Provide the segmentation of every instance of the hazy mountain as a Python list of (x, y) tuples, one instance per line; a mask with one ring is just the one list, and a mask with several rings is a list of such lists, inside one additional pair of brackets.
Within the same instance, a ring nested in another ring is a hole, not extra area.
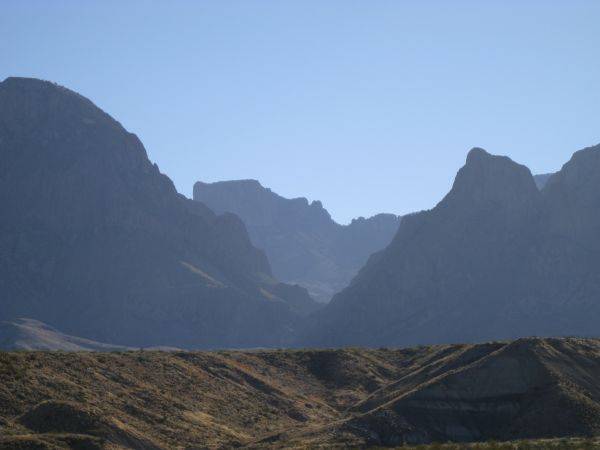
[(361, 217), (344, 226), (335, 222), (319, 201), (308, 202), (305, 198), (286, 199), (264, 187), (257, 180), (240, 180), (212, 183), (197, 182), (194, 186), (194, 199), (202, 202), (218, 213), (231, 212), (237, 214), (244, 222), (254, 245), (265, 250), (276, 278), (291, 283), (297, 283), (307, 288), (314, 298), (326, 302), (335, 293), (346, 287), (371, 254), (383, 248), (390, 242), (398, 227), (401, 218), (391, 214), (380, 214), (366, 219)]
[(316, 314), (303, 341), (303, 345), (387, 345), (490, 340), (532, 335), (597, 335), (600, 308), (600, 194), (600, 145), (579, 151), (539, 192), (529, 170), (505, 157), (493, 156), (480, 149), (473, 149), (469, 154), (465, 165), (458, 173), (451, 191), (434, 209), (405, 217), (394, 240), (386, 249), (372, 257), (347, 289), (338, 294), (324, 310)]
[(271, 276), (269, 265), (264, 253), (252, 246), (242, 221), (232, 214), (215, 215), (206, 205), (185, 198), (177, 193), (171, 180), (149, 161), (142, 143), (113, 119), (80, 95), (51, 83), (33, 79), (9, 78), (0, 84), (0, 309), (0, 320), (28, 317), (41, 320), (70, 334), (100, 341), (137, 346), (164, 345), (190, 347), (286, 345), (297, 323), (300, 314), (313, 310), (314, 304), (303, 289), (277, 283)]
[(539, 190), (543, 189), (545, 185), (552, 175), (554, 175), (553, 173), (550, 173), (546, 174), (538, 174), (533, 176), (535, 183)]
[[(597, 436), (600, 429), (600, 344), (597, 339), (527, 339), (471, 345), (446, 345), (401, 349), (356, 349), (201, 352), (49, 353), (39, 352), (0, 353), (0, 449), (156, 449), (195, 448), (228, 449), (232, 448), (275, 449), (398, 447), (417, 443)], [(518, 448), (592, 448), (577, 441), (570, 447), (566, 439), (554, 444), (546, 441), (535, 446), (520, 441)], [(468, 445), (469, 449), (517, 448), (506, 444)]]

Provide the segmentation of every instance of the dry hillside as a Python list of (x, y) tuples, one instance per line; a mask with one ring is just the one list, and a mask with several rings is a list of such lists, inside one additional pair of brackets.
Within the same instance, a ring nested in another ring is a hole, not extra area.
[(92, 449), (259, 448), (354, 447), (414, 445), (433, 442), (506, 440), (566, 437), (594, 437), (600, 430), (600, 340), (568, 338), (564, 339), (523, 339), (511, 342), (470, 345), (445, 345), (404, 349), (371, 349), (187, 352), (148, 352), (92, 353), (0, 352), (0, 449)]

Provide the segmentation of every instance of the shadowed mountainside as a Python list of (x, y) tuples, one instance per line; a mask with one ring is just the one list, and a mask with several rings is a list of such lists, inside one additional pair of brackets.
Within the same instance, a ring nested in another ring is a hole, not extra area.
[(472, 342), (530, 336), (598, 335), (600, 313), (600, 237), (600, 145), (578, 151), (560, 171), (550, 177), (540, 192), (529, 170), (506, 157), (493, 156), (481, 149), (473, 149), (457, 175), (452, 189), (434, 209), (404, 217), (398, 233), (387, 248), (372, 257), (347, 289), (336, 295), (328, 306), (314, 315), (301, 342), (307, 346), (384, 345), (409, 345), (448, 342)]
[(597, 435), (600, 429), (600, 341), (593, 339), (528, 339), (507, 342), (495, 342), (472, 345), (443, 345), (417, 348), (272, 351), (75, 353), (0, 353), (0, 449), (28, 448), (153, 448), (278, 448), (394, 446), (432, 442), (505, 440)]
[(391, 240), (398, 228), (401, 218), (392, 214), (381, 214), (368, 218), (359, 217), (346, 226), (336, 223), (319, 201), (308, 202), (306, 198), (287, 199), (264, 187), (257, 180), (237, 180), (212, 183), (197, 182), (194, 186), (194, 200), (201, 201), (218, 213), (230, 212), (239, 216), (246, 226), (253, 244), (266, 252), (276, 278), (286, 282), (299, 284), (307, 288), (313, 297), (322, 302), (328, 302), (334, 294), (346, 287), (371, 254), (384, 248)]
[(240, 219), (232, 214), (215, 215), (208, 207), (178, 194), (171, 180), (149, 161), (142, 143), (113, 119), (82, 96), (52, 83), (33, 79), (9, 78), (0, 84), (0, 202), (0, 321), (28, 317), (44, 321), (66, 333), (104, 342), (138, 346), (162, 345), (193, 348), (279, 346), (288, 343), (301, 315), (317, 307), (303, 289), (278, 283), (272, 278), (268, 262), (263, 252), (254, 248)]

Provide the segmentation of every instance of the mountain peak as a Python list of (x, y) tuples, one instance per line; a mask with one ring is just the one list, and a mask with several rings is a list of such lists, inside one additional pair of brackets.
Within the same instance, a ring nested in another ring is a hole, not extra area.
[[(231, 215), (216, 217), (212, 211), (179, 195), (172, 182), (148, 159), (142, 143), (115, 120), (83, 96), (52, 83), (34, 79), (10, 78), (0, 83), (0, 214), (3, 222), (0, 232), (0, 244), (12, 250), (0, 258), (0, 321), (24, 316), (42, 320), (71, 334), (96, 340), (148, 346), (155, 343), (194, 347), (274, 345), (290, 339), (291, 330), (300, 317), (287, 298), (312, 307), (313, 302), (303, 291), (284, 289), (272, 292), (273, 281), (265, 254), (251, 245), (246, 229), (238, 218)], [(244, 321), (230, 321), (227, 317), (243, 317)]]
[(11, 76), (4, 79), (0, 84), (6, 86), (57, 86), (56, 84), (49, 81), (28, 77), (21, 77)]
[(598, 191), (599, 181), (598, 172), (600, 169), (600, 144), (585, 148), (574, 153), (569, 161), (563, 165), (562, 169), (548, 180), (547, 186), (551, 189), (553, 185), (563, 184), (579, 191), (588, 191), (586, 190)]
[(216, 184), (220, 183), (229, 185), (234, 186), (250, 186), (255, 187), (264, 188), (258, 180), (254, 179), (238, 179), (234, 180), (224, 181), (220, 181), (213, 183), (207, 183), (199, 181), (198, 182), (198, 183), (203, 184)]
[(467, 157), (467, 163), (478, 160), (493, 156), (484, 149), (479, 147), (474, 147), (468, 152)]
[(90, 100), (79, 94), (57, 83), (41, 79), (26, 77), (7, 77), (4, 81), (0, 82), (0, 90), (18, 93), (21, 96), (24, 92), (33, 93), (52, 93), (61, 95), (68, 98), (74, 98), (83, 102), (99, 110)]
[(458, 172), (451, 191), (445, 199), (475, 202), (491, 202), (503, 204), (520, 204), (524, 200), (539, 193), (532, 175), (528, 168), (513, 161), (505, 156), (493, 155), (480, 148), (474, 147), (468, 154), (465, 165)]
[(12, 88), (27, 88), (50, 89), (55, 89), (68, 92), (78, 96), (84, 98), (84, 97), (77, 93), (55, 82), (37, 78), (29, 77), (9, 76), (0, 82), (0, 86)]
[(232, 192), (250, 190), (254, 192), (268, 192), (270, 190), (262, 186), (258, 180), (252, 179), (241, 179), (237, 180), (210, 182), (197, 181), (194, 185), (194, 190), (210, 189), (218, 187), (220, 189), (226, 189)]
[(37, 121), (43, 122), (47, 128), (69, 128), (74, 131), (83, 121), (85, 128), (100, 126), (113, 129), (116, 133), (127, 133), (121, 124), (85, 97), (71, 90), (56, 83), (35, 78), (9, 77), (0, 83), (0, 102), (4, 107), (0, 113), (0, 120), (4, 121), (9, 127), (18, 129), (21, 133), (33, 135), (40, 132), (39, 127), (31, 127)]

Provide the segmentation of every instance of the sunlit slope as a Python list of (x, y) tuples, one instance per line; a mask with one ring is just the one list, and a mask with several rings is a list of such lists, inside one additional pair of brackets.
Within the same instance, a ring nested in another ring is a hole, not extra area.
[(314, 446), (396, 446), (406, 443), (505, 440), (511, 439), (592, 436), (600, 432), (600, 389), (596, 381), (600, 375), (600, 341), (593, 339), (532, 339), (471, 345), (447, 345), (402, 349), (363, 349), (232, 352), (16, 353), (0, 353), (0, 425), (3, 431), (0, 448), (8, 448), (18, 441), (37, 441), (66, 446), (71, 439), (97, 443), (98, 448), (158, 448), (197, 447), (222, 448), (237, 446), (276, 448)]

